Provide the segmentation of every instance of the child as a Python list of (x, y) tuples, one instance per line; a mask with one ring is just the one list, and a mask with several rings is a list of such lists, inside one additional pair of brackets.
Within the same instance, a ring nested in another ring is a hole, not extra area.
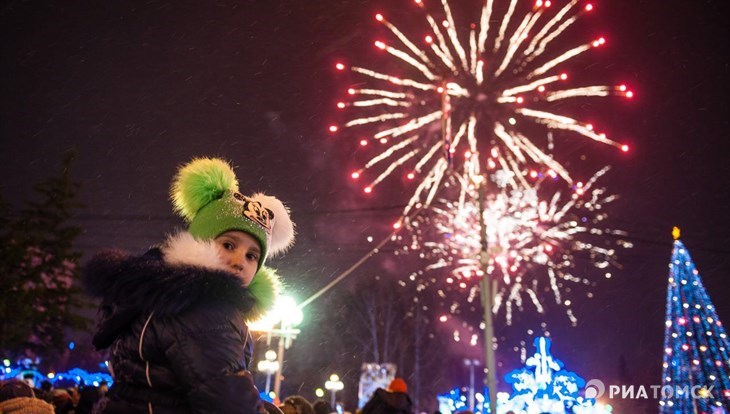
[(169, 236), (162, 245), (137, 258), (117, 251), (102, 252), (92, 259), (85, 270), (84, 281), (88, 291), (101, 299), (99, 327), (92, 341), (97, 349), (111, 348), (110, 369), (114, 377), (114, 383), (108, 394), (103, 413), (256, 413), (262, 408), (248, 368), (253, 346), (246, 323), (258, 318), (273, 305), (279, 286), (277, 275), (263, 264), (268, 256), (286, 250), (293, 242), (294, 226), (285, 207), (274, 197), (257, 194), (249, 198), (239, 193), (236, 177), (229, 164), (219, 159), (199, 158), (182, 167), (173, 181), (171, 195), (175, 209), (188, 223), (188, 230)]

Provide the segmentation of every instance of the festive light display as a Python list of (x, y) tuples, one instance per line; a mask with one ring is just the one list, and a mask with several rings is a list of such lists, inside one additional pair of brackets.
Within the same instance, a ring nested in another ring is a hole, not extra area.
[[(663, 392), (660, 407), (660, 414), (713, 413), (725, 413), (730, 404), (730, 342), (712, 303), (702, 283), (700, 275), (685, 246), (677, 238), (675, 242), (671, 259), (668, 283), (663, 365), (663, 388), (671, 392)], [(675, 237), (680, 236), (675, 228)]]
[[(338, 108), (352, 111), (351, 119), (343, 127), (365, 130), (368, 138), (357, 138), (364, 148), (372, 142), (381, 148), (362, 168), (352, 173), (352, 178), (367, 180), (362, 189), (368, 194), (387, 177), (404, 168), (406, 177), (419, 183), (402, 214), (406, 216), (415, 205), (432, 203), (451, 169), (467, 177), (481, 176), (483, 168), (501, 167), (515, 172), (518, 180), (529, 174), (526, 169), (552, 174), (574, 185), (574, 179), (564, 166), (550, 155), (549, 131), (567, 132), (627, 151), (628, 146), (608, 138), (590, 123), (577, 120), (565, 113), (568, 101), (579, 98), (592, 98), (613, 95), (630, 98), (635, 95), (625, 86), (564, 86), (570, 77), (564, 67), (590, 50), (605, 45), (604, 37), (576, 45), (568, 35), (577, 19), (593, 10), (593, 6), (585, 1), (573, 0), (559, 7), (550, 1), (527, 2), (485, 0), (477, 23), (466, 26), (458, 25), (447, 0), (441, 0), (441, 10), (429, 11), (422, 0), (415, 0), (428, 23), (429, 33), (420, 46), (380, 13), (375, 17), (394, 37), (394, 43), (377, 40), (374, 46), (396, 59), (392, 74), (337, 62), (336, 69), (343, 71), (349, 68), (358, 78), (348, 90), (349, 99), (337, 103)], [(340, 131), (339, 125), (330, 125), (332, 134)]]
[(580, 392), (585, 385), (585, 381), (575, 373), (563, 369), (564, 364), (552, 356), (550, 352), (551, 342), (548, 338), (539, 337), (534, 339), (534, 344), (537, 350), (533, 357), (528, 359), (524, 368), (510, 372), (505, 377), (505, 381), (511, 385), (513, 392), (508, 398), (505, 393), (498, 396), (498, 406), (497, 413), (502, 414), (512, 411), (516, 414), (538, 413), (555, 414), (571, 413), (580, 414), (607, 414), (612, 412), (612, 406), (600, 404), (593, 399), (581, 397)]
[(74, 368), (66, 372), (55, 374), (47, 374), (48, 378), (50, 378), (52, 383), (66, 379), (72, 381), (78, 385), (98, 386), (103, 382), (107, 383), (110, 387), (113, 383), (113, 379), (110, 374), (101, 372), (91, 373), (79, 368)]
[[(511, 323), (513, 308), (523, 309), (523, 299), (528, 298), (538, 313), (545, 312), (540, 291), (548, 285), (556, 304), (563, 306), (573, 325), (578, 321), (571, 309), (572, 302), (563, 291), (565, 285), (593, 286), (596, 282), (586, 275), (576, 275), (574, 270), (576, 256), (590, 260), (596, 268), (604, 270), (616, 263), (616, 249), (632, 247), (631, 243), (623, 239), (625, 232), (604, 226), (606, 218), (605, 206), (616, 198), (603, 188), (595, 186), (597, 180), (607, 172), (609, 168), (603, 168), (585, 183), (578, 183), (567, 196), (549, 191), (555, 184), (553, 180), (538, 180), (528, 187), (508, 179), (492, 178), (496, 182), (503, 182), (499, 192), (487, 196), (483, 212), (489, 250), (487, 272), (497, 284), (493, 312), (504, 311), (507, 324)], [(462, 306), (478, 301), (479, 281), (484, 275), (479, 258), (481, 247), (479, 208), (474, 200), (477, 196), (473, 188), (465, 197), (458, 197), (458, 201), (436, 200), (431, 209), (434, 214), (420, 216), (408, 224), (410, 231), (409, 236), (400, 236), (407, 241), (403, 250), (417, 252), (430, 263), (420, 274), (423, 284), (429, 284), (429, 276), (434, 272), (447, 273), (448, 277), (435, 279), (440, 296), (448, 299), (450, 291), (456, 293), (448, 307), (452, 313), (459, 312)], [(504, 176), (511, 177), (511, 171), (498, 171)], [(460, 189), (470, 187), (460, 184), (455, 184)]]
[(8, 359), (3, 361), (4, 366), (0, 372), (0, 380), (7, 380), (15, 378), (19, 379), (32, 380), (34, 385), (38, 387), (42, 381), (47, 381), (55, 385), (60, 382), (69, 382), (79, 386), (98, 386), (103, 382), (107, 383), (110, 387), (113, 383), (113, 379), (110, 374), (102, 372), (91, 373), (79, 368), (74, 368), (62, 373), (51, 372), (44, 374), (37, 369), (34, 365), (26, 363), (23, 359), (12, 365)]
[[(438, 411), (443, 414), (449, 414), (458, 412), (468, 410), (467, 391), (460, 388), (456, 388), (446, 393), (438, 395), (437, 399), (439, 403), (439, 407)], [(484, 391), (475, 393), (475, 400), (477, 403), (474, 408), (474, 413), (481, 414), (485, 412), (484, 397), (487, 393), (486, 388)], [(489, 412), (488, 405), (487, 406), (486, 412)]]
[[(564, 369), (564, 364), (550, 354), (551, 340), (545, 337), (538, 337), (533, 341), (537, 352), (526, 361), (525, 367), (510, 372), (504, 378), (506, 383), (511, 384), (512, 394), (503, 392), (497, 393), (497, 414), (505, 414), (511, 412), (515, 414), (564, 414), (568, 413), (581, 414), (609, 414), (613, 411), (611, 405), (598, 403), (593, 399), (581, 396), (581, 392), (586, 383), (582, 378), (575, 373)], [(438, 396), (440, 412), (448, 414), (464, 409), (466, 405), (466, 397), (462, 394), (460, 389), (455, 389), (447, 393)], [(483, 396), (489, 393), (477, 394), (478, 403), (475, 407), (475, 413), (489, 412)]]

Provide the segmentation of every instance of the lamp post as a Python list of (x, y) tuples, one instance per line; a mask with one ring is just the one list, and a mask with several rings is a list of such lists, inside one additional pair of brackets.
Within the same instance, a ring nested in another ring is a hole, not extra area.
[[(487, 176), (481, 173), (473, 178), (478, 186), (478, 201), (479, 211), (481, 248), (479, 259), (483, 274), (480, 287), (483, 310), (483, 318), (485, 326), (484, 337), (485, 362), (487, 375), (485, 381), (488, 388), (490, 413), (496, 414), (496, 374), (495, 353), (493, 347), (493, 319), (492, 310), (494, 285), (489, 277), (488, 266), (489, 258), (487, 232), (484, 216)], [(441, 94), (442, 121), (441, 130), (445, 159), (450, 167), (452, 160), (451, 146), (452, 138), (451, 117), (452, 107), (448, 87), (450, 82), (444, 81), (439, 90)]]
[(342, 381), (340, 381), (338, 374), (332, 374), (329, 379), (329, 380), (325, 382), (325, 388), (331, 391), (331, 405), (334, 410), (336, 403), (336, 392), (341, 390), (345, 387)]
[(486, 188), (486, 178), (483, 174), (478, 176), (478, 198), (480, 229), (481, 249), (479, 259), (483, 273), (480, 287), (484, 321), (485, 326), (484, 333), (484, 339), (485, 361), (487, 372), (486, 382), (488, 389), (490, 413), (496, 414), (496, 373), (495, 354), (493, 346), (493, 340), (494, 336), (493, 327), (493, 317), (492, 312), (494, 287), (492, 286), (493, 282), (489, 276), (488, 266), (489, 260), (488, 241), (486, 223), (484, 219)]
[(275, 397), (279, 397), (282, 378), (284, 351), (289, 348), (299, 332), (295, 327), (301, 323), (303, 319), (303, 313), (293, 298), (281, 295), (277, 300), (272, 310), (259, 321), (253, 323), (249, 326), (251, 330), (267, 333), (267, 345), (271, 345), (271, 337), (278, 337), (278, 351), (275, 353), (277, 358), (275, 362), (279, 368), (275, 371), (274, 390)]
[(466, 358), (468, 359), (464, 359), (464, 363), (469, 369), (470, 373), (469, 380), (470, 381), (468, 401), (469, 405), (469, 411), (474, 412), (475, 401), (475, 388), (474, 390), (475, 382), (474, 371), (475, 367), (480, 365), (480, 361), (476, 359), (472, 359)]
[(270, 391), (270, 385), (271, 375), (279, 371), (279, 361), (277, 361), (277, 356), (276, 352), (272, 350), (268, 350), (265, 354), (265, 359), (258, 362), (257, 367), (259, 372), (263, 372), (267, 375), (266, 379), (266, 383), (265, 392), (268, 395)]

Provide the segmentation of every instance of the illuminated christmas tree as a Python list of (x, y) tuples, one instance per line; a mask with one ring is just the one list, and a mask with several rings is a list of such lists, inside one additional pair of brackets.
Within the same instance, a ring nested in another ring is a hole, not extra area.
[(675, 241), (669, 271), (664, 352), (662, 398), (660, 402), (660, 414), (710, 413), (727, 413), (727, 408), (730, 404), (730, 345), (725, 331), (713, 305), (703, 285), (698, 271), (687, 250), (679, 239), (679, 230), (674, 228)]

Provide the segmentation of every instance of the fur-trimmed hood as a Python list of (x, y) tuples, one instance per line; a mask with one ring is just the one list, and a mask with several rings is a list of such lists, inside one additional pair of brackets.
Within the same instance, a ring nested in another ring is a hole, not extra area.
[(93, 296), (103, 299), (103, 303), (119, 305), (128, 313), (144, 313), (152, 311), (158, 316), (174, 315), (204, 300), (227, 301), (240, 310), (248, 321), (257, 320), (272, 307), (279, 291), (279, 279), (273, 269), (262, 266), (255, 276), (249, 287), (244, 286), (243, 280), (233, 273), (227, 271), (227, 267), (218, 255), (214, 242), (197, 240), (187, 232), (181, 232), (169, 237), (160, 247), (152, 249), (142, 256), (132, 256), (127, 253), (116, 250), (103, 251), (92, 258), (84, 269), (83, 282), (87, 291)]

